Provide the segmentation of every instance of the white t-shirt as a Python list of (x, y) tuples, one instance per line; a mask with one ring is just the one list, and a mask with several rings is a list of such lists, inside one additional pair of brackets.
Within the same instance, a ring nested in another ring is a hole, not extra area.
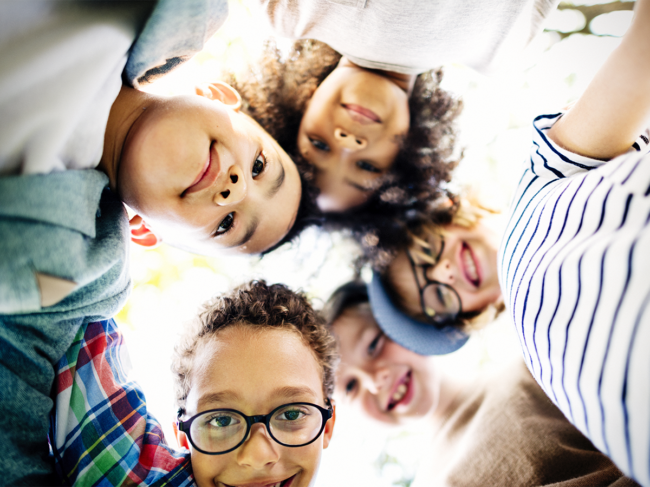
[(103, 6), (98, 2), (42, 1), (6, 2), (0, 6), (3, 32), (0, 36), (0, 159), (0, 176), (51, 172), (57, 170), (94, 168), (99, 163), (103, 149), (104, 134), (110, 109), (122, 85), (121, 74), (140, 22), (146, 19), (153, 3), (147, 2)]
[(447, 63), (458, 62), (481, 71), (489, 71), (513, 59), (542, 28), (542, 22), (557, 5), (558, 0), (418, 0), (259, 0), (277, 35), (293, 38), (315, 39), (325, 43), (360, 66), (410, 74), (418, 74)]
[(609, 161), (600, 161), (577, 155), (560, 148), (547, 138), (546, 133), (562, 114), (541, 115), (535, 119), (531, 154), (512, 204), (510, 220), (499, 253), (499, 277), (508, 311), (515, 324), (528, 368), (546, 393), (566, 416), (602, 451), (612, 458), (621, 470), (644, 485), (650, 485), (650, 262), (650, 159), (647, 136), (641, 136), (628, 153)]

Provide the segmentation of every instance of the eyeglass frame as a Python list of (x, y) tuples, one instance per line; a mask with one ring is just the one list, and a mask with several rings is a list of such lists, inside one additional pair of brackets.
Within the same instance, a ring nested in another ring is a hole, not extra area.
[[(448, 288), (452, 291), (458, 300), (458, 311), (452, 318), (448, 318), (444, 321), (454, 321), (462, 312), (462, 302), (459, 294), (451, 285), (429, 278), (427, 274), (427, 270), (436, 266), (439, 262), (444, 249), (445, 242), (442, 234), (435, 233), (440, 238), (441, 244), (440, 250), (434, 259), (430, 250), (423, 247), (428, 254), (434, 260), (433, 264), (430, 263), (416, 264), (411, 254), (410, 249), (407, 249), (406, 253), (410, 262), (415, 281), (419, 291), (420, 297), (420, 303), (423, 314), (432, 325), (437, 326), (444, 326), (445, 322), (441, 323), (432, 319), (433, 317), (426, 313), (426, 308), (424, 300), (424, 292), (427, 287), (434, 284)], [(423, 270), (423, 274), (425, 282), (424, 286), (420, 286), (420, 281), (418, 277), (416, 268), (420, 266)]]
[[(261, 423), (265, 424), (269, 436), (277, 443), (283, 446), (294, 448), (306, 446), (317, 440), (323, 432), (326, 424), (333, 416), (333, 408), (330, 400), (328, 397), (326, 401), (329, 407), (325, 408), (315, 404), (307, 402), (296, 402), (284, 404), (279, 406), (266, 415), (257, 415), (249, 416), (235, 409), (224, 408), (220, 408), (203, 411), (193, 416), (184, 422), (180, 420), (181, 413), (180, 410), (176, 423), (178, 430), (186, 434), (190, 442), (195, 449), (203, 454), (212, 455), (220, 455), (232, 452), (238, 448), (247, 441), (251, 429), (254, 424)], [(241, 441), (235, 446), (223, 452), (210, 452), (203, 450), (196, 445), (193, 440), (190, 431), (192, 422), (202, 415), (218, 411), (229, 412), (235, 413), (243, 417), (247, 424), (246, 432)], [(322, 416), (322, 422), (321, 427), (317, 435), (313, 439), (306, 443), (298, 445), (290, 445), (283, 443), (276, 438), (271, 431), (270, 424), (271, 417), (279, 410), (292, 405), (305, 405), (312, 406), (319, 410)]]

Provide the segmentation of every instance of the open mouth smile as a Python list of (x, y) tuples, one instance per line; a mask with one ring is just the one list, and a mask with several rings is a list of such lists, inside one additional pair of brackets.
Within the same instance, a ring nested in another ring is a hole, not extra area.
[(392, 391), (386, 410), (391, 411), (400, 404), (407, 405), (411, 400), (413, 396), (413, 390), (411, 381), (413, 372), (409, 371), (399, 380), (398, 380)]
[(461, 260), (463, 273), (466, 279), (473, 285), (478, 288), (481, 283), (481, 279), (478, 264), (471, 248), (463, 241), (461, 252)]
[(295, 474), (290, 477), (286, 479), (279, 481), (274, 481), (270, 482), (266, 481), (261, 482), (240, 484), (235, 485), (231, 485), (223, 483), (224, 487), (290, 487), (293, 483), (293, 481), (298, 474)]

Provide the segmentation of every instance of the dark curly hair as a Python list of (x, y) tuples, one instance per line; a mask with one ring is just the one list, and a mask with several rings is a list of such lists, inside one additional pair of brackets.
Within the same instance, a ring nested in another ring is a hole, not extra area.
[(314, 40), (300, 40), (295, 42), (287, 54), (283, 54), (272, 41), (267, 41), (261, 61), (242, 76), (231, 75), (229, 81), (241, 94), (243, 103), (242, 108), (276, 139), (297, 165), (303, 180), (303, 201), (293, 229), (275, 248), (296, 237), (305, 227), (316, 224), (328, 230), (350, 230), (355, 238), (363, 244), (364, 240), (377, 238), (391, 228), (386, 229), (386, 220), (403, 221), (429, 214), (440, 196), (447, 193), (439, 184), (450, 180), (452, 171), (458, 161), (453, 158), (455, 138), (454, 121), (461, 111), (462, 103), (439, 87), (443, 74), (441, 69), (419, 74), (409, 100), (410, 128), (388, 174), (382, 178), (380, 185), (367, 202), (356, 208), (340, 213), (320, 213), (315, 203), (318, 190), (313, 187), (313, 167), (302, 157), (297, 147), (298, 129), (308, 102), (319, 85), (336, 67), (342, 56), (325, 44)]
[(192, 374), (196, 352), (200, 344), (213, 337), (218, 336), (219, 331), (232, 326), (245, 326), (260, 329), (267, 328), (286, 329), (298, 333), (313, 353), (322, 370), (323, 392), (326, 398), (331, 397), (334, 389), (334, 376), (338, 358), (336, 342), (322, 318), (312, 307), (304, 294), (293, 291), (283, 284), (268, 285), (263, 281), (252, 281), (238, 287), (231, 292), (217, 297), (205, 304), (203, 310), (187, 329), (175, 348), (171, 367), (174, 377), (177, 405), (184, 412), (187, 397), (192, 385)]

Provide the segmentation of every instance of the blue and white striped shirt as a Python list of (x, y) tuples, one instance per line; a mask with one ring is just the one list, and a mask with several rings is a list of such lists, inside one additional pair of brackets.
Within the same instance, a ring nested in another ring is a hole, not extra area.
[(534, 121), (533, 148), (512, 204), (509, 223), (499, 251), (499, 277), (508, 311), (515, 324), (528, 368), (546, 393), (571, 421), (627, 474), (645, 486), (650, 485), (650, 160), (647, 137), (641, 135), (630, 152), (607, 162), (580, 156), (560, 148), (547, 138), (548, 130), (563, 114), (540, 115)]

